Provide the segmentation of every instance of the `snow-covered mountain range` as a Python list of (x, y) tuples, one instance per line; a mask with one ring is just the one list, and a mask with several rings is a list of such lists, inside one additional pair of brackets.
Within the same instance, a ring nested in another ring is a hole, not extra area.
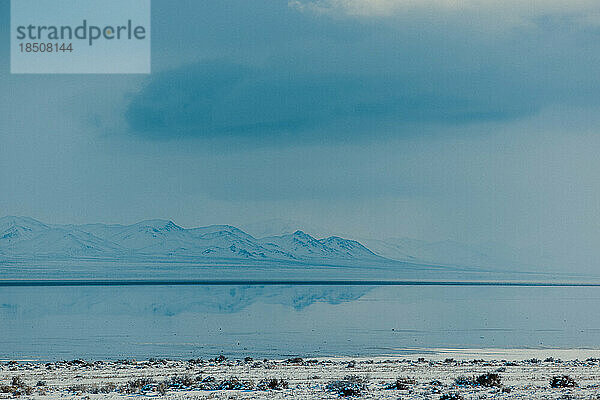
[[(413, 264), (455, 267), (471, 267), (497, 271), (506, 270), (516, 271), (535, 270), (542, 270), (552, 264), (552, 258), (540, 255), (535, 249), (518, 249), (498, 243), (490, 243), (468, 244), (451, 240), (429, 241), (410, 238), (387, 238), (379, 239), (360, 237), (352, 237), (376, 254), (387, 259)], [(301, 227), (302, 231), (323, 236), (328, 230), (322, 227), (309, 226), (298, 221), (282, 219), (272, 219), (248, 224), (243, 226), (245, 231), (259, 237), (290, 234)], [(337, 232), (335, 233), (340, 236), (352, 236)]]
[(298, 229), (299, 223), (277, 221), (273, 223), (255, 224), (252, 230), (247, 227), (243, 230), (229, 225), (214, 225), (186, 229), (169, 220), (146, 220), (131, 225), (107, 224), (61, 225), (43, 223), (32, 218), (8, 216), (0, 219), (0, 257), (20, 259), (42, 258), (47, 260), (120, 259), (134, 259), (139, 261), (180, 260), (195, 263), (213, 263), (217, 260), (239, 260), (238, 264), (248, 265), (258, 262), (297, 263), (313, 265), (391, 266), (408, 266), (428, 268), (433, 266), (454, 268), (462, 267), (493, 271), (542, 271), (549, 262), (534, 255), (532, 251), (520, 250), (496, 244), (470, 245), (452, 241), (430, 242), (405, 238), (375, 239), (361, 238), (357, 241), (336, 236), (326, 236), (319, 238)]
[(323, 262), (335, 260), (358, 261), (386, 261), (358, 242), (333, 236), (318, 239), (299, 230), (292, 233), (262, 238), (257, 238), (235, 227), (227, 225), (216, 225), (187, 229), (183, 228), (168, 220), (148, 220), (129, 225), (88, 224), (84, 225), (60, 225), (46, 224), (31, 218), (9, 216), (0, 219), (0, 256), (81, 258), (92, 257), (191, 257), (201, 259), (209, 258), (301, 261), (312, 262)]

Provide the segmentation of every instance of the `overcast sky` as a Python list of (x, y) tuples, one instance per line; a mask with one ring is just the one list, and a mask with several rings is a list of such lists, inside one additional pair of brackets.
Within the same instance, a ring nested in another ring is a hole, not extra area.
[(600, 256), (600, 3), (596, 1), (354, 0), (238, 1), (152, 0), (152, 75), (9, 75), (9, 1), (1, 1), (0, 130), (0, 215), (27, 215), (51, 223), (109, 222), (130, 223), (149, 218), (168, 218), (185, 227), (221, 223), (237, 225), (274, 218), (292, 219), (354, 237), (407, 237), (475, 243), (492, 241), (590, 262)]

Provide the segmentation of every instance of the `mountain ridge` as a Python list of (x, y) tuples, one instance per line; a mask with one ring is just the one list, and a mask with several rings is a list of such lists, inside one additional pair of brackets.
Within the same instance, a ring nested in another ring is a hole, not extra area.
[(357, 241), (334, 236), (319, 239), (299, 230), (293, 233), (263, 238), (257, 238), (232, 225), (213, 225), (191, 228), (184, 228), (169, 220), (155, 219), (141, 221), (130, 225), (114, 224), (46, 224), (29, 217), (8, 216), (0, 218), (0, 254), (7, 256), (29, 257), (50, 256), (74, 258), (81, 257), (122, 257), (129, 256), (152, 257), (194, 257), (199, 259), (214, 258), (239, 258), (243, 259), (305, 261), (315, 262), (336, 260), (343, 261), (385, 261), (386, 259), (376, 254)]
[(0, 255), (4, 260), (17, 259), (73, 260), (94, 259), (145, 262), (176, 260), (201, 264), (227, 263), (262, 264), (266, 263), (323, 266), (331, 265), (372, 267), (385, 265), (391, 267), (403, 266), (428, 269), (432, 266), (447, 268), (472, 268), (491, 271), (542, 271), (544, 265), (527, 251), (494, 244), (481, 245), (470, 245), (449, 240), (435, 242), (406, 238), (371, 239), (365, 238), (349, 238), (333, 235), (318, 238), (302, 230), (296, 229), (288, 233), (259, 237), (232, 225), (220, 224), (188, 228), (184, 228), (169, 219), (149, 219), (130, 224), (47, 224), (29, 217), (8, 216), (0, 218)]

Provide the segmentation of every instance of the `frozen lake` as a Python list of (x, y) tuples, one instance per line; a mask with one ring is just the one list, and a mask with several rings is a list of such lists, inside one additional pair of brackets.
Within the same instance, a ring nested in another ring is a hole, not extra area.
[(596, 348), (600, 342), (600, 313), (593, 312), (600, 304), (600, 287), (414, 286), (295, 286), (223, 285), (168, 286), (146, 286), (0, 287), (0, 359), (104, 359), (165, 357), (172, 358), (205, 358), (223, 354), (229, 357), (354, 356), (371, 356), (410, 353), (413, 349), (438, 348)]

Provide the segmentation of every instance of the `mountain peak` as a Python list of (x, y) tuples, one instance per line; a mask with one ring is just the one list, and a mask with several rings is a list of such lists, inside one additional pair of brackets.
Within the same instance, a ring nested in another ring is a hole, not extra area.
[(376, 254), (359, 242), (357, 241), (336, 236), (331, 236), (326, 238), (319, 240), (319, 242), (331, 248), (344, 253), (351, 254), (359, 254), (363, 256), (375, 256)]
[(47, 226), (39, 221), (29, 217), (17, 216), (8, 216), (0, 218), (0, 231), (3, 231), (13, 227), (19, 227), (27, 229), (40, 229), (47, 228)]
[(313, 246), (319, 243), (319, 241), (315, 238), (309, 234), (301, 230), (296, 230), (291, 236), (294, 240), (305, 243), (313, 245)]
[(155, 229), (161, 231), (179, 231), (183, 230), (183, 228), (175, 224), (172, 220), (153, 219), (150, 220), (145, 220), (138, 223), (134, 224), (134, 226), (143, 227), (147, 227)]
[(239, 228), (257, 238), (262, 238), (275, 236), (290, 235), (300, 229), (304, 232), (309, 234), (314, 237), (321, 236), (330, 231), (328, 229), (313, 226), (304, 222), (279, 218), (273, 218), (275, 219), (270, 219), (242, 225)]

